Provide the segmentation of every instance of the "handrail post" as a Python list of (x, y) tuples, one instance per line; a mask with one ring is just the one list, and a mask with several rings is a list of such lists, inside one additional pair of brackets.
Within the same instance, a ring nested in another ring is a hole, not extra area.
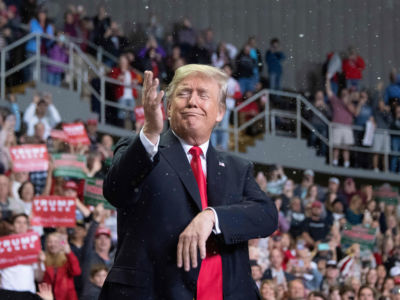
[(4, 50), (2, 51), (1, 52), (1, 99), (4, 100), (5, 98), (5, 64), (5, 58), (6, 54)]
[(333, 135), (332, 130), (333, 132), (332, 123), (329, 123), (328, 126), (328, 138), (329, 156), (329, 165), (332, 165), (333, 163), (333, 141), (332, 139)]
[(41, 65), (40, 57), (41, 53), (41, 40), (40, 35), (38, 32), (35, 37), (36, 39), (36, 70), (34, 78), (35, 79), (39, 82), (41, 81), (41, 69), (40, 71)]
[(103, 53), (103, 49), (100, 45), (100, 47), (98, 47), (97, 52), (97, 63), (100, 65), (102, 62)]
[(390, 142), (388, 142), (390, 137), (387, 130), (384, 130), (384, 165), (384, 171), (387, 172), (389, 171), (389, 157), (390, 149), (386, 147), (386, 145), (390, 145)]
[(236, 109), (232, 112), (234, 112), (234, 148), (235, 152), (238, 153), (239, 151), (239, 144), (238, 146), (239, 140), (238, 123), (238, 111)]
[(70, 76), (69, 89), (72, 90), (73, 90), (73, 86), (74, 76), (73, 77), (74, 71), (74, 63), (73, 48), (73, 44), (74, 43), (70, 42), (69, 47), (69, 72)]
[(265, 109), (265, 133), (267, 134), (269, 132), (270, 128), (270, 99), (268, 91), (267, 93), (266, 91), (265, 95), (267, 99), (266, 98)]
[(296, 132), (297, 139), (301, 139), (301, 103), (299, 98), (297, 95), (296, 100)]
[(276, 117), (274, 112), (271, 112), (271, 134), (274, 136), (276, 136)]
[(103, 126), (105, 123), (105, 81), (104, 70), (105, 69), (101, 68), (100, 85), (100, 105), (101, 103), (100, 110), (100, 122)]

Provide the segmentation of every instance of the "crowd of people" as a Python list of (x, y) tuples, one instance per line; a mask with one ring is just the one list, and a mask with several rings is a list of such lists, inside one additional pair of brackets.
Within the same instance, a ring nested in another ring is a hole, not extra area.
[[(12, 3), (4, 1), (0, 8), (0, 25), (3, 24), (3, 46), (25, 34), (19, 25), (26, 24), (31, 32), (45, 33), (55, 37), (54, 41), (44, 39), (40, 51), (52, 60), (62, 64), (67, 64), (69, 59), (66, 47), (67, 40), (71, 39), (80, 45), (84, 52), (95, 55), (97, 50), (91, 46), (90, 42), (104, 49), (119, 61), (115, 61), (109, 56), (103, 56), (103, 63), (109, 67), (107, 76), (122, 84), (112, 83), (106, 84), (106, 98), (120, 104), (122, 108), (118, 109), (112, 106), (106, 106), (106, 122), (115, 125), (140, 130), (143, 120), (143, 109), (138, 91), (142, 83), (141, 71), (151, 70), (164, 86), (170, 82), (175, 70), (180, 66), (191, 63), (208, 64), (222, 69), (231, 76), (229, 87), (228, 113), (216, 130), (214, 141), (220, 149), (229, 150), (229, 137), (227, 130), (232, 123), (231, 112), (235, 107), (262, 89), (268, 87), (274, 90), (282, 90), (282, 78), (285, 56), (279, 38), (272, 38), (264, 56), (258, 47), (256, 38), (251, 35), (241, 49), (231, 43), (224, 41), (216, 42), (212, 28), (199, 30), (192, 25), (190, 19), (186, 17), (173, 25), (170, 31), (166, 30), (155, 14), (150, 14), (149, 20), (136, 35), (124, 34), (120, 25), (107, 12), (104, 6), (99, 6), (97, 14), (93, 17), (88, 16), (83, 5), (70, 5), (64, 14), (64, 24), (58, 29), (44, 7), (38, 5), (36, 0), (25, 0)], [(400, 136), (393, 134), (384, 134), (384, 130), (399, 130), (396, 109), (400, 93), (400, 87), (397, 72), (393, 71), (390, 75), (390, 85), (384, 90), (382, 81), (373, 89), (365, 89), (362, 80), (366, 65), (364, 60), (353, 46), (342, 53), (329, 53), (323, 67), (322, 77), (327, 79), (328, 90), (324, 88), (316, 90), (310, 100), (321, 113), (334, 124), (330, 138), (334, 146), (332, 161), (333, 165), (395, 172), (399, 170), (398, 155), (391, 156), (388, 164), (382, 153), (392, 151), (398, 152)], [(288, 107), (286, 100), (271, 95), (270, 99), (263, 98), (248, 105), (239, 111), (239, 124), (244, 123), (263, 110), (267, 101), (271, 101), (270, 106), (284, 109)], [(58, 86), (70, 79), (62, 66), (42, 64), (40, 72), (42, 80)], [(328, 146), (312, 131), (306, 134), (310, 146), (315, 147), (319, 155), (328, 157)], [(320, 117), (305, 110), (305, 115), (321, 136), (328, 137), (329, 132), (326, 124)], [(26, 45), (24, 51), (25, 59), (34, 56), (36, 52), (36, 40), (32, 39)], [(93, 93), (91, 104), (93, 112), (100, 114), (100, 101)], [(255, 135), (263, 131), (257, 122), (246, 130), (246, 134)], [(33, 65), (24, 69), (23, 75), (25, 82), (32, 79)], [(17, 52), (8, 57), (10, 67), (19, 61)], [(91, 84), (95, 90), (100, 91), (100, 80), (92, 77)], [(367, 152), (348, 151), (349, 146), (363, 147)]]
[[(101, 205), (91, 206), (84, 203), (83, 188), (89, 178), (103, 179), (113, 155), (114, 138), (108, 135), (100, 135), (97, 131), (97, 119), (77, 120), (85, 123), (90, 145), (71, 145), (52, 135), (52, 130), (62, 129), (62, 113), (57, 110), (49, 93), (41, 92), (34, 96), (31, 103), (22, 115), (14, 95), (8, 96), (9, 105), (0, 109), (0, 233), (1, 237), (34, 231), (40, 235), (42, 251), (38, 255), (37, 263), (29, 265), (15, 265), (0, 270), (0, 294), (12, 297), (27, 296), (21, 292), (29, 292), (43, 299), (96, 299), (113, 262), (116, 239), (116, 212)], [(313, 170), (305, 170), (301, 182), (293, 182), (280, 166), (273, 166), (267, 174), (260, 172), (255, 177), (262, 190), (273, 198), (279, 213), (279, 229), (269, 238), (249, 241), (249, 252), (252, 275), (263, 299), (333, 299), (393, 299), (400, 299), (400, 237), (397, 200), (386, 202), (376, 196), (373, 185), (367, 183), (357, 186), (354, 179), (348, 178), (342, 182), (334, 176), (326, 183), (315, 184)], [(52, 59), (65, 63), (69, 60), (64, 47), (67, 37), (82, 38), (101, 46), (119, 59), (118, 65), (106, 57), (104, 63), (110, 67), (109, 76), (133, 87), (115, 85), (108, 88), (108, 98), (128, 107), (131, 111), (108, 108), (108, 121), (122, 126), (130, 122), (137, 131), (143, 126), (138, 85), (143, 81), (140, 71), (151, 70), (162, 83), (167, 84), (178, 67), (188, 63), (209, 64), (222, 69), (228, 76), (227, 113), (212, 135), (212, 144), (223, 150), (229, 149), (229, 136), (224, 129), (229, 127), (229, 116), (234, 107), (263, 88), (282, 89), (282, 64), (285, 57), (278, 39), (272, 39), (264, 58), (257, 46), (255, 38), (251, 36), (240, 52), (234, 45), (225, 42), (215, 43), (211, 28), (202, 32), (195, 29), (188, 18), (177, 24), (170, 35), (152, 14), (145, 30), (146, 44), (137, 46), (123, 34), (120, 27), (101, 6), (95, 18), (88, 17), (83, 6), (70, 6), (65, 15), (65, 26), (58, 31), (48, 19), (46, 11), (38, 6), (35, 0), (3, 1), (0, 8), (0, 48), (24, 34), (16, 21), (27, 24), (32, 32), (44, 32), (58, 37), (56, 43), (48, 44), (41, 50)], [(394, 72), (391, 76), (391, 84), (384, 92), (382, 84), (373, 93), (362, 89), (362, 74), (365, 64), (363, 59), (351, 48), (345, 60), (339, 62), (343, 70), (327, 76), (326, 89), (317, 91), (312, 99), (316, 108), (336, 124), (333, 133), (334, 155), (333, 164), (338, 165), (342, 154), (343, 166), (370, 167), (379, 170), (385, 167), (378, 154), (352, 156), (342, 145), (356, 145), (373, 148), (376, 152), (391, 149), (400, 151), (400, 137), (386, 135), (379, 131), (375, 132), (372, 144), (364, 143), (366, 123), (371, 122), (378, 129), (400, 129), (400, 110), (396, 99), (400, 98), (399, 80)], [(50, 154), (64, 153), (79, 154), (86, 156), (85, 179), (54, 175), (54, 163), (50, 158), (48, 171), (14, 172), (10, 146), (45, 144)], [(72, 197), (76, 202), (76, 226), (72, 228), (31, 226), (33, 198), (41, 195), (56, 195)], [(41, 71), (42, 79), (54, 85), (61, 85), (66, 76), (62, 68), (48, 66)], [(240, 117), (242, 122), (249, 119), (263, 109), (267, 99), (263, 98), (244, 108)], [(328, 136), (328, 129), (318, 116), (311, 113), (306, 116), (322, 135)], [(343, 238), (347, 233), (368, 230), (369, 235), (349, 245)], [(315, 135), (309, 134), (310, 145), (318, 148), (319, 155), (327, 155), (327, 148)], [(398, 156), (393, 156), (390, 161), (390, 171), (398, 172)], [(36, 45), (27, 43), (25, 51), (28, 56), (35, 55)], [(328, 57), (325, 73), (331, 73), (329, 61), (333, 61), (333, 54)], [(83, 41), (80, 48), (89, 53), (93, 50)], [(27, 80), (31, 79), (32, 69), (22, 74)], [(269, 82), (263, 76), (264, 63), (266, 63)], [(358, 125), (361, 129), (353, 131), (352, 124)]]
[[(305, 170), (301, 182), (296, 183), (286, 175), (282, 167), (273, 165), (266, 175), (260, 171), (256, 178), (258, 184), (269, 196), (273, 198), (279, 213), (279, 221), (278, 230), (270, 237), (266, 239), (250, 240), (249, 247), (252, 275), (258, 286), (263, 299), (399, 299), (400, 295), (399, 287), (400, 281), (398, 230), (398, 202), (383, 202), (371, 184), (365, 182), (358, 187), (352, 178), (346, 178), (342, 183), (337, 177), (331, 177), (325, 185), (315, 184), (313, 169)], [(350, 227), (350, 232), (355, 233), (355, 227), (360, 229), (358, 237), (350, 242), (345, 239)], [(361, 228), (368, 231), (371, 236), (361, 235)], [(367, 244), (369, 237), (374, 243)]]

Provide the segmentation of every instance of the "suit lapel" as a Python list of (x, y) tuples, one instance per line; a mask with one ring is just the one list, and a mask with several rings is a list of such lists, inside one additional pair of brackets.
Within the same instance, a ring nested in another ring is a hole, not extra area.
[(208, 206), (219, 206), (224, 204), (223, 200), (225, 191), (226, 181), (226, 171), (225, 162), (219, 157), (218, 153), (210, 143), (207, 152), (207, 188)]
[(192, 171), (191, 167), (189, 163), (182, 147), (179, 141), (172, 132), (173, 131), (169, 130), (161, 137), (160, 144), (160, 152), (170, 164), (173, 169), (175, 169), (178, 175), (186, 189), (191, 196), (199, 210), (202, 210), (200, 195), (197, 183)]

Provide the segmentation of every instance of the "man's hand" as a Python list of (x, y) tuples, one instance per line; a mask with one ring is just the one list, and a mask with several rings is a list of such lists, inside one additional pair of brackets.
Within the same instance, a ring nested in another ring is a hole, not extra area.
[(212, 210), (206, 209), (197, 215), (192, 221), (179, 236), (179, 240), (177, 248), (177, 265), (180, 269), (183, 265), (185, 270), (185, 271), (189, 271), (191, 266), (193, 268), (197, 268), (197, 252), (199, 248), (201, 260), (206, 257), (206, 242), (211, 233), (215, 223), (215, 218), (214, 214)]
[(143, 129), (143, 132), (148, 139), (155, 145), (158, 141), (159, 135), (161, 134), (163, 127), (163, 116), (161, 106), (161, 102), (164, 95), (164, 91), (157, 92), (157, 88), (159, 85), (159, 79), (153, 79), (153, 73), (150, 71), (145, 71), (144, 76), (144, 80), (142, 92), (142, 101), (144, 109), (145, 121)]

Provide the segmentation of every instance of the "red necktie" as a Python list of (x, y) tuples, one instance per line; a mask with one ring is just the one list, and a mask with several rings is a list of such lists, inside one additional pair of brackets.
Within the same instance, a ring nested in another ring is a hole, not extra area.
[[(197, 300), (223, 300), (222, 275), (222, 265), (221, 256), (218, 254), (213, 254), (207, 246), (207, 255), (201, 264), (200, 271), (197, 283)], [(192, 156), (191, 167), (197, 182), (199, 189), (201, 199), (202, 209), (208, 208), (207, 193), (207, 185), (201, 162), (200, 154), (202, 154), (201, 148), (197, 146), (193, 146), (189, 151)]]

